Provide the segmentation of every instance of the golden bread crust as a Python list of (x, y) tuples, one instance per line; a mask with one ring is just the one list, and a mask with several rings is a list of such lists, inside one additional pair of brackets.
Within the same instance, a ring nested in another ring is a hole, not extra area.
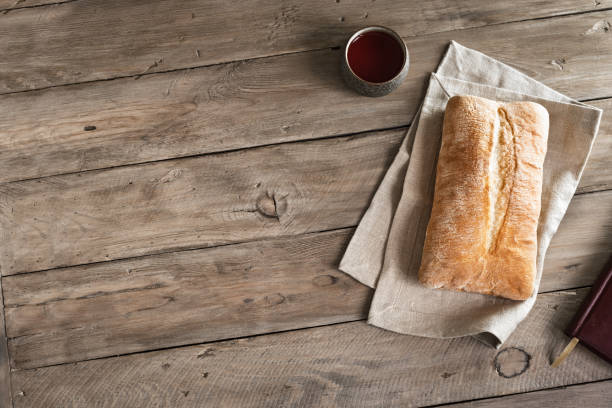
[(527, 299), (533, 292), (536, 271), (537, 231), (542, 183), (542, 173), (548, 134), (548, 112), (541, 105), (530, 102), (503, 103), (472, 96), (455, 96), (448, 101), (444, 120), (442, 142), (438, 160), (433, 205), (427, 231), (418, 279), (426, 286), (494, 295), (517, 300)]

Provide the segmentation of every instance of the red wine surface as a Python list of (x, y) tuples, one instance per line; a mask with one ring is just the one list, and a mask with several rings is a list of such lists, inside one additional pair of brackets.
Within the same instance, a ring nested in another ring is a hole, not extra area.
[(379, 83), (388, 81), (397, 75), (402, 68), (404, 60), (404, 54), (401, 46), (395, 38), (390, 35), (380, 31), (368, 31), (356, 37), (349, 45), (347, 55), (349, 65), (354, 73), (360, 78), (369, 82)]

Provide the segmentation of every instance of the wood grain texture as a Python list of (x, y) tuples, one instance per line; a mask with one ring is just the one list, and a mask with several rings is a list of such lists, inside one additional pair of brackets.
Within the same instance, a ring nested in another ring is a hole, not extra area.
[(610, 244), (612, 240), (612, 191), (603, 192), (574, 196), (564, 217), (556, 233), (551, 242), (546, 255), (540, 291), (549, 291), (591, 285), (602, 269), (612, 253), (612, 248)]
[(17, 9), (36, 6), (46, 5), (50, 5), (68, 2), (76, 0), (0, 0), (0, 13), (6, 14)]
[(576, 385), (560, 388), (506, 396), (502, 397), (448, 405), (447, 408), (505, 408), (509, 407), (536, 408), (546, 407), (567, 408), (583, 407), (596, 408), (609, 408), (612, 403), (612, 381), (602, 381), (598, 382)]
[(0, 15), (0, 37), (8, 40), (0, 44), (3, 63), (0, 67), (0, 92), (6, 92), (212, 64), (278, 54), (338, 46), (353, 32), (365, 25), (377, 24), (394, 27), (403, 37), (562, 14), (601, 9), (612, 5), (610, 0), (594, 2), (573, 0), (541, 1), (518, 0), (505, 5), (474, 0), (422, 2), (416, 1), (395, 2), (391, 0), (360, 0), (351, 2), (323, 0), (304, 2), (295, 1), (253, 0), (241, 2), (190, 0), (186, 1), (172, 0), (158, 1), (81, 0), (54, 6), (15, 10), (6, 15)]
[(3, 281), (1, 276), (0, 279), (0, 408), (8, 408), (12, 407), (11, 379), (10, 376), (10, 368), (5, 321), (3, 290)]
[(395, 153), (403, 134), (401, 129), (357, 137), (347, 137), (245, 150), (222, 154), (81, 173), (0, 185), (0, 266), (3, 275), (86, 263), (244, 241), (259, 238), (298, 234), (356, 225)]
[(160, 348), (361, 319), (367, 314), (372, 291), (336, 269), (352, 229), (336, 232), (312, 234), (290, 239), (260, 241), (196, 251), (192, 251), (23, 275), (19, 279), (9, 280), (7, 317), (9, 336), (13, 337), (11, 348), (12, 367), (28, 368)]
[[(500, 350), (490, 348), (470, 338), (447, 340), (421, 338), (396, 334), (357, 322), (223, 342), (30, 370), (14, 371), (13, 376), (14, 391), (23, 392), (23, 396), (15, 398), (15, 407), (72, 406), (191, 407), (206, 404), (219, 407), (300, 406), (415, 406), (494, 396), (612, 378), (612, 367), (579, 345), (561, 370), (549, 368), (550, 359), (567, 340), (562, 331), (588, 290), (544, 294), (539, 297), (534, 309)], [(510, 352), (522, 356), (528, 365), (500, 356)], [(511, 379), (501, 376), (518, 368), (519, 374)]]
[(603, 110), (603, 113), (598, 134), (596, 139), (581, 180), (578, 192), (586, 192), (609, 189), (612, 189), (612, 168), (610, 159), (612, 156), (612, 99), (605, 99), (607, 100), (593, 101), (588, 103)]
[[(29, 368), (134, 352), (353, 320), (366, 318), (372, 292), (336, 269), (353, 229), (336, 231), (168, 254), (4, 277), (7, 328), (13, 368)], [(612, 191), (575, 197), (553, 241), (545, 263), (541, 292), (591, 285), (609, 256), (612, 237)]]
[(404, 132), (400, 129), (357, 136), (279, 145), (206, 156), (66, 175), (0, 185), (0, 266), (3, 275), (193, 248), (239, 242), (257, 238), (304, 233), (356, 225), (395, 153)]
[[(0, 181), (10, 181), (261, 145), (329, 136), (407, 125), (421, 100), (429, 73), (434, 70), (451, 38), (511, 64), (561, 91), (578, 98), (587, 98), (612, 96), (612, 74), (603, 55), (612, 55), (612, 34), (601, 30), (586, 34), (603, 21), (612, 20), (612, 10), (540, 21), (507, 24), (406, 38), (411, 55), (411, 67), (406, 83), (391, 95), (375, 99), (357, 96), (342, 83), (339, 71), (341, 50), (327, 50), (275, 57), (175, 72), (77, 85), (0, 97), (0, 111), (9, 112), (0, 119), (0, 161)], [(57, 7), (75, 7), (88, 0), (82, 0)], [(565, 60), (562, 70), (550, 61)], [(127, 65), (117, 61), (119, 57), (111, 59), (114, 67)], [(94, 126), (96, 130), (84, 131), (87, 126)]]

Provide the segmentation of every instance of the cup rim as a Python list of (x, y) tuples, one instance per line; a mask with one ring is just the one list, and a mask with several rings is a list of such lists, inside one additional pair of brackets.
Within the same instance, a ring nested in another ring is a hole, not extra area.
[[(344, 50), (344, 61), (351, 74), (359, 80), (372, 85), (384, 85), (397, 79), (403, 72), (409, 60), (409, 56), (407, 46), (401, 37), (393, 30), (387, 27), (375, 25), (373, 26), (368, 26), (361, 29), (352, 34), (347, 43)], [(348, 60), (348, 51), (351, 44), (357, 36), (370, 31), (380, 31), (390, 35), (400, 44), (404, 55), (402, 67), (400, 69), (397, 74), (388, 80), (383, 82), (374, 82), (368, 81), (362, 78), (353, 71)]]

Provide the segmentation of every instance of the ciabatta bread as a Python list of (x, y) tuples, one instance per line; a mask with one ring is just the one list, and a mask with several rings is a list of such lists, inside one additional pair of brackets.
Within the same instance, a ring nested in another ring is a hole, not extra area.
[(544, 158), (546, 153), (549, 122), (548, 113), (543, 106), (530, 102), (503, 103), (472, 96), (454, 96), (448, 102), (444, 119), (442, 141), (438, 160), (433, 205), (426, 235), (419, 274), (420, 280), (425, 286), (495, 295), (517, 300), (527, 299), (533, 292), (536, 271), (537, 231), (542, 183)]

